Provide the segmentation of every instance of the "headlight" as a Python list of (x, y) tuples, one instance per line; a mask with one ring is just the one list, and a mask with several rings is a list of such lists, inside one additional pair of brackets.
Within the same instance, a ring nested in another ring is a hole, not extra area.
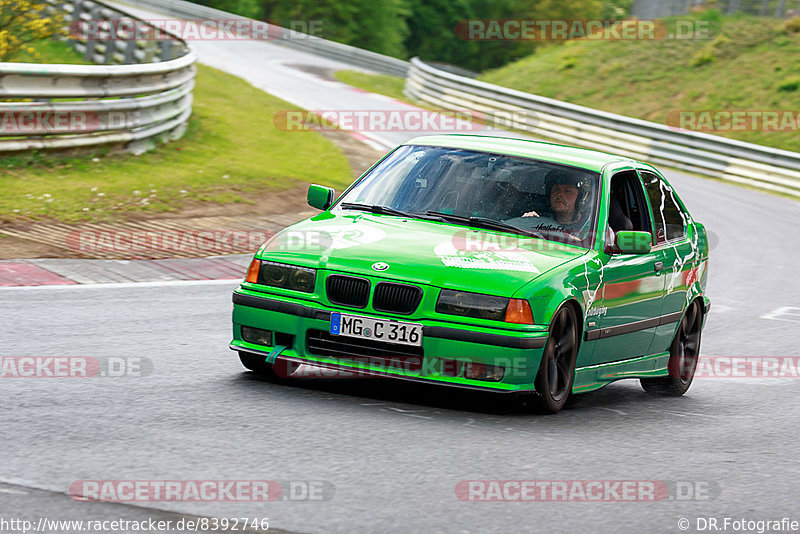
[(313, 293), (315, 285), (316, 275), (316, 269), (302, 267), (266, 261), (262, 260), (258, 274), (256, 283), (269, 286), (294, 290), (309, 293)]
[(442, 290), (439, 296), (436, 307), (436, 311), (440, 313), (485, 319), (501, 321), (505, 319), (506, 312), (510, 299), (503, 297), (465, 292), (448, 290)]

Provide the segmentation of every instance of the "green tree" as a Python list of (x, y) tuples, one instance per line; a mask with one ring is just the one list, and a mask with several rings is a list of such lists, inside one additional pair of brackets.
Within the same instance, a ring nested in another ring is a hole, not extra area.
[(408, 34), (407, 20), (411, 12), (406, 0), (357, 0), (358, 10), (358, 28), (357, 37), (350, 43), (356, 46), (384, 54), (399, 57), (406, 57), (404, 42)]
[(373, 0), (270, 0), (268, 18), (284, 26), (291, 26), (293, 21), (321, 21), (321, 37), (381, 53), (398, 57), (405, 57), (404, 41), (408, 32), (406, 20), (410, 12), (405, 0), (384, 0), (377, 2)]
[(264, 16), (263, 4), (258, 0), (192, 0), (196, 3), (231, 13), (237, 14), (246, 17), (256, 19), (262, 19)]
[[(475, 53), (461, 66), (476, 71), (480, 71), (490, 68), (497, 67), (534, 52), (536, 43), (523, 41), (486, 40), (488, 41), (474, 41)], [(473, 18), (487, 20), (521, 19), (526, 18), (526, 14), (518, 9), (518, 0), (469, 0), (473, 14)]]
[(417, 56), (424, 60), (445, 62), (469, 68), (475, 64), (474, 57), (478, 49), (478, 43), (464, 40), (456, 33), (456, 27), (464, 21), (474, 18), (472, 7), (469, 0), (410, 0), (410, 15), (408, 19), (408, 36), (404, 43), (409, 56)]
[(526, 19), (541, 20), (564, 19), (615, 19), (624, 17), (629, 11), (633, 0), (485, 0), (196, 0), (207, 5), (255, 18), (267, 18), (285, 27), (302, 28), (304, 23), (319, 21), (320, 32), (317, 36), (395, 57), (418, 56), (425, 60), (452, 64), (474, 71), (479, 71), (500, 66), (535, 52), (536, 48), (549, 43), (534, 41), (471, 41), (456, 32), (456, 27), (460, 22), (472, 19)]
[[(604, 0), (539, 0), (535, 3), (528, 0), (470, 0), (475, 19), (482, 19), (562, 20), (581, 20), (602, 18), (604, 10)], [(477, 42), (477, 53), (464, 66), (478, 71), (498, 67), (535, 52), (538, 47), (553, 44), (546, 41), (489, 40)]]

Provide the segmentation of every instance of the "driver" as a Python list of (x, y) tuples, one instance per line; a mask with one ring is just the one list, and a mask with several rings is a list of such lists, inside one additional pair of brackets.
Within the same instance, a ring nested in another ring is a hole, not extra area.
[(532, 229), (562, 231), (575, 235), (581, 235), (589, 222), (590, 210), (586, 208), (590, 190), (589, 184), (580, 178), (561, 170), (556, 169), (548, 172), (545, 176), (545, 183), (549, 198), (549, 210), (541, 214), (536, 211), (529, 211), (517, 218), (512, 222), (526, 225), (538, 224), (538, 229), (535, 225)]

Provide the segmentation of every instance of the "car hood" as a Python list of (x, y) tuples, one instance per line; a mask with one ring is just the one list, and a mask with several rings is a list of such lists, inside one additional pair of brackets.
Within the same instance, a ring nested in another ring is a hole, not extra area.
[(439, 287), (507, 296), (511, 296), (521, 287), (543, 273), (587, 252), (581, 248), (504, 232), (482, 230), (446, 223), (359, 212), (339, 215), (326, 212), (286, 228), (276, 235), (259, 250), (258, 257), (274, 261), (431, 285)]

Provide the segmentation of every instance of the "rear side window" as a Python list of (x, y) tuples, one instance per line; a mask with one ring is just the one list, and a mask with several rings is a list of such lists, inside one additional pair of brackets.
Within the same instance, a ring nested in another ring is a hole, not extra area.
[(686, 226), (687, 218), (675, 199), (672, 188), (657, 175), (646, 171), (640, 173), (651, 205), (656, 233), (657, 244), (682, 238), (686, 235)]

